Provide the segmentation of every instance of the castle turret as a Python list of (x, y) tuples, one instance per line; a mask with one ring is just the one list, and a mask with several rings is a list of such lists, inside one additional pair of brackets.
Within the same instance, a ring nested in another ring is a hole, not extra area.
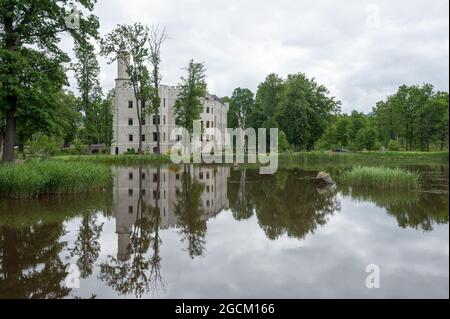
[[(128, 77), (126, 69), (126, 62), (123, 57), (118, 57), (117, 60), (117, 79), (120, 80), (127, 79)], [(124, 58), (127, 59), (129, 58)]]

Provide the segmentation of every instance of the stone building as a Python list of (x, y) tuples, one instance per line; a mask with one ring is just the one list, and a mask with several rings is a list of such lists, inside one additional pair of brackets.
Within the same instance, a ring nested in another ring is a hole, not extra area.
[[(137, 152), (139, 147), (139, 128), (136, 109), (136, 102), (131, 84), (127, 80), (127, 76), (125, 64), (119, 60), (117, 64), (118, 68), (115, 91), (115, 97), (113, 105), (113, 140), (111, 153), (118, 155), (133, 149)], [(177, 128), (173, 112), (175, 103), (181, 88), (174, 86), (161, 85), (159, 91), (161, 102), (159, 113), (159, 119), (152, 115), (147, 116), (143, 122), (142, 133), (143, 151), (147, 153), (152, 153), (156, 151), (157, 139), (156, 124), (159, 120), (160, 126), (160, 131), (161, 153), (165, 155), (177, 141), (176, 140), (170, 140), (170, 133)], [(204, 128), (216, 128), (224, 132), (227, 127), (227, 115), (229, 107), (227, 103), (222, 103), (216, 95), (207, 94), (201, 101), (203, 105), (203, 111), (201, 114), (201, 120)]]

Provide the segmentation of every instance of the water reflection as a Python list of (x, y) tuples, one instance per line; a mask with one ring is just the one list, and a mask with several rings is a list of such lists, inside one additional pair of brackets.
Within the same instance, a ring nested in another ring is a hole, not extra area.
[[(259, 175), (258, 170), (246, 168), (234, 169), (225, 166), (203, 167), (189, 165), (174, 167), (147, 167), (114, 168), (114, 187), (103, 192), (64, 197), (46, 198), (36, 201), (0, 201), (0, 298), (50, 298), (104, 296), (153, 297), (177, 296), (189, 290), (184, 289), (178, 295), (170, 289), (178, 283), (169, 269), (189, 269), (194, 274), (193, 265), (202, 266), (194, 261), (200, 260), (210, 269), (220, 268), (226, 273), (228, 264), (209, 258), (216, 255), (218, 250), (230, 253), (244, 249), (232, 241), (234, 237), (261, 233), (269, 243), (287, 244), (287, 240), (296, 245), (320, 237), (320, 230), (330, 228), (335, 230), (329, 246), (342, 240), (342, 227), (334, 228), (337, 220), (349, 219), (354, 226), (382, 236), (388, 231), (390, 238), (399, 237), (409, 229), (432, 234), (437, 228), (442, 234), (442, 225), (448, 225), (448, 196), (431, 192), (392, 192), (345, 187), (322, 187), (313, 181), (316, 172), (294, 168), (279, 171), (276, 175)], [(79, 292), (65, 287), (68, 265), (73, 263), (78, 266), (85, 289), (93, 287), (94, 291)], [(424, 174), (432, 189), (442, 189), (442, 179), (448, 179), (448, 168), (440, 172), (427, 168)], [(256, 260), (248, 268), (265, 262), (267, 256), (258, 253), (259, 242), (253, 238), (245, 243), (247, 255)], [(356, 207), (377, 208), (385, 214), (377, 219), (395, 223), (395, 229), (384, 228), (372, 222), (374, 216)], [(284, 269), (277, 269), (278, 276), (297, 276)], [(278, 257), (285, 258), (290, 255), (282, 250), (276, 251)], [(331, 265), (341, 257), (337, 255), (327, 262)], [(423, 240), (408, 232), (409, 239)], [(373, 247), (365, 247), (368, 255)], [(421, 248), (429, 246), (424, 240)], [(344, 254), (352, 253), (349, 247)], [(215, 225), (211, 235), (211, 225)]]
[(67, 296), (70, 290), (64, 287), (62, 283), (66, 276), (65, 266), (59, 257), (59, 253), (67, 247), (67, 243), (57, 241), (65, 233), (62, 224), (50, 223), (52, 224), (36, 224), (32, 226), (28, 226), (18, 229), (13, 227), (5, 226), (0, 227), (0, 259), (1, 263), (0, 284), (0, 298), (61, 298)]
[(395, 192), (384, 190), (370, 190), (358, 188), (344, 187), (340, 187), (341, 193), (355, 201), (370, 202), (381, 208), (384, 208), (388, 214), (392, 216), (397, 220), (399, 227), (406, 228), (412, 228), (421, 230), (427, 232), (433, 231), (433, 227), (436, 225), (448, 224), (449, 220), (449, 203), (447, 195), (427, 192), (405, 192), (399, 191)]
[(145, 167), (122, 169), (116, 169), (114, 184), (114, 211), (118, 244), (118, 250), (117, 257), (109, 256), (107, 261), (101, 264), (100, 279), (121, 294), (133, 294), (139, 297), (150, 292), (157, 295), (164, 290), (165, 284), (161, 274), (161, 258), (159, 253), (162, 242), (160, 235), (160, 230), (176, 227), (179, 231), (180, 239), (186, 246), (186, 250), (191, 258), (203, 256), (207, 229), (206, 223), (207, 219), (215, 215), (228, 206), (227, 193), (227, 179), (229, 175), (229, 167), (195, 167), (190, 165), (176, 168), (153, 168)]

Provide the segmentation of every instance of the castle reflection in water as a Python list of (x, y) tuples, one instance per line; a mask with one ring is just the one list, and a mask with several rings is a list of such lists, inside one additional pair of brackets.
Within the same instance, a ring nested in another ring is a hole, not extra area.
[(205, 221), (218, 214), (229, 206), (227, 192), (227, 181), (230, 175), (230, 167), (204, 167), (190, 166), (188, 172), (171, 168), (151, 168), (147, 167), (125, 168), (116, 168), (115, 172), (113, 193), (114, 199), (113, 208), (116, 224), (116, 230), (118, 241), (118, 260), (125, 261), (129, 259), (129, 250), (133, 228), (140, 218), (140, 214), (143, 204), (159, 210), (159, 229), (177, 228), (178, 224), (178, 217), (175, 212), (176, 206), (180, 201), (176, 198), (182, 187), (182, 180), (185, 173), (190, 175), (190, 179), (202, 185), (202, 193), (200, 197), (200, 210), (202, 214), (201, 218)]

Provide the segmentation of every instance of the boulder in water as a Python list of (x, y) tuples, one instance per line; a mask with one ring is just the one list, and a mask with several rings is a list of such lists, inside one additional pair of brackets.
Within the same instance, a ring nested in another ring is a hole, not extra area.
[(319, 172), (316, 178), (317, 181), (323, 182), (330, 185), (335, 184), (335, 183), (331, 177), (331, 175), (325, 172), (321, 171), (322, 172)]

